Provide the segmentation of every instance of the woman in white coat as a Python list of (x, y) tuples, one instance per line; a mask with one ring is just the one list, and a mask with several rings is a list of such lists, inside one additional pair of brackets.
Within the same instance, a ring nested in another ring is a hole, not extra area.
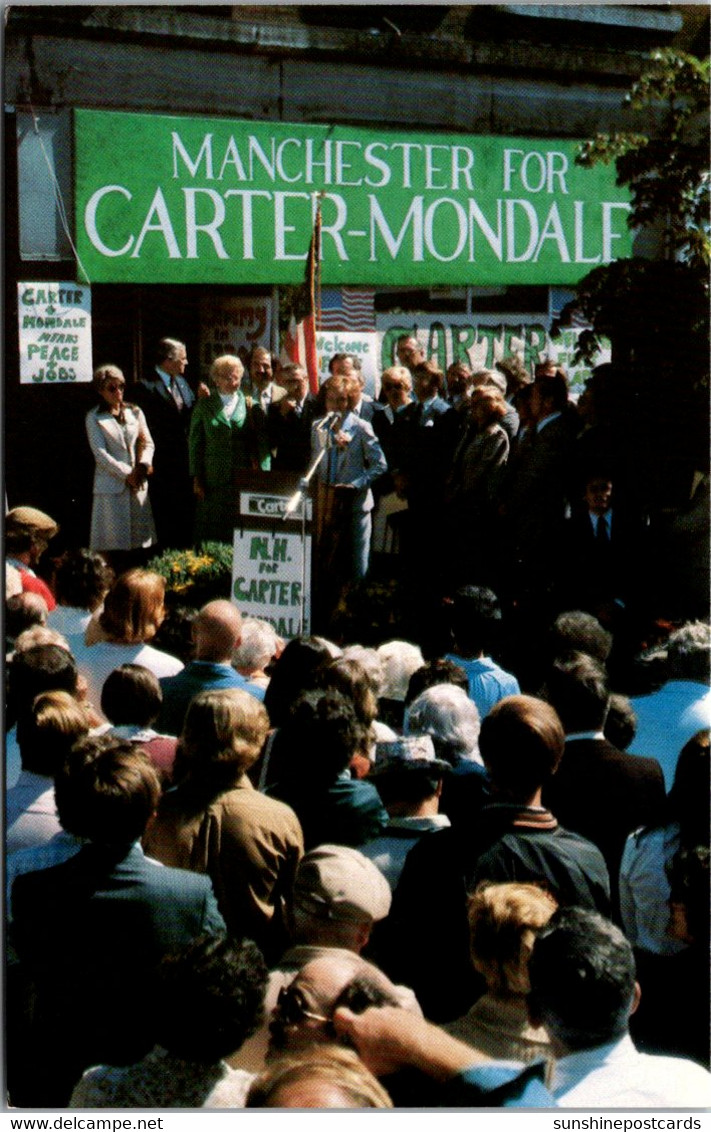
[(103, 365), (94, 372), (94, 380), (101, 401), (86, 417), (87, 436), (96, 462), (94, 481), (90, 542), (91, 551), (124, 552), (150, 547), (157, 539), (148, 493), (147, 479), (152, 470), (154, 446), (142, 409), (124, 402), (125, 379), (120, 369), (113, 365)]

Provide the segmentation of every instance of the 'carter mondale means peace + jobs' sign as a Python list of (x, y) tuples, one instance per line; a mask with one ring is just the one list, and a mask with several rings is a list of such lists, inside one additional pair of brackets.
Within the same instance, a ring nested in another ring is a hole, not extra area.
[(312, 232), (316, 194), (322, 194), (322, 282), (431, 286), (438, 284), (573, 284), (595, 266), (630, 254), (629, 195), (615, 184), (614, 167), (581, 168), (575, 165), (576, 141), (388, 132), (333, 126), (264, 123), (77, 110), (75, 114), (76, 222), (78, 253), (93, 281), (271, 284), (301, 282)]

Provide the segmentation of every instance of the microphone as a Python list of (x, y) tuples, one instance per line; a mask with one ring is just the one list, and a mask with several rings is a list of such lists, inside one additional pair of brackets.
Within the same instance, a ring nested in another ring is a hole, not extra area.
[(289, 500), (284, 510), (283, 519), (287, 519), (298, 507), (308, 487), (308, 479), (302, 478), (299, 483), (299, 487)]
[(336, 422), (338, 422), (338, 426), (340, 426), (340, 414), (334, 411), (331, 411), (319, 422), (315, 425), (318, 432), (328, 431), (331, 432), (336, 430), (337, 426)]

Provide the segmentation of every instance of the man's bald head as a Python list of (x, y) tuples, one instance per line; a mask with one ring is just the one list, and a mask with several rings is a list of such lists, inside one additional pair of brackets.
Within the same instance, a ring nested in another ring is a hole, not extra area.
[(192, 630), (196, 659), (218, 663), (230, 664), (233, 652), (241, 643), (242, 618), (240, 612), (230, 601), (221, 599), (207, 603), (197, 614), (192, 625)]

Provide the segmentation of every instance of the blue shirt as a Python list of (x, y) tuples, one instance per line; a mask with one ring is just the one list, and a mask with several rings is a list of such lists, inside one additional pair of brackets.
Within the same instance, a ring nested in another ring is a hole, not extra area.
[(476, 1065), (462, 1071), (444, 1086), (442, 1103), (465, 1107), (498, 1107), (547, 1108), (556, 1107), (556, 1101), (542, 1080), (545, 1070), (545, 1063), (539, 1062), (527, 1067), (512, 1061), (496, 1061), (483, 1065)]
[(195, 696), (204, 691), (228, 688), (236, 688), (246, 691), (261, 702), (264, 698), (264, 689), (246, 680), (228, 664), (197, 660), (193, 660), (181, 671), (175, 675), (162, 678), (160, 682), (163, 698), (163, 705), (155, 727), (157, 731), (176, 736), (180, 735), (189, 704)]
[(520, 694), (520, 686), (515, 676), (499, 667), (491, 658), (464, 659), (454, 654), (448, 654), (446, 659), (455, 663), (465, 670), (469, 683), (469, 696), (476, 705), (481, 719), (485, 718), (493, 706), (507, 696)]

